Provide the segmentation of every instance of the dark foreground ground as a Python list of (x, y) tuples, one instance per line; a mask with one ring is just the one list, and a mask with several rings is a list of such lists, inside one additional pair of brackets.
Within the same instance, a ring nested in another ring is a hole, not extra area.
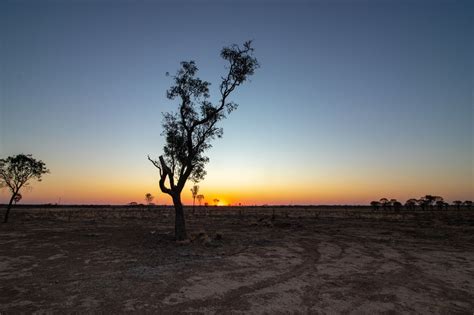
[(244, 209), (234, 208), (209, 211), (201, 210), (188, 217), (188, 228), (196, 239), (188, 245), (176, 245), (171, 234), (173, 218), (168, 210), (112, 209), (23, 209), (12, 214), (11, 223), (0, 225), (0, 313), (36, 312), (41, 313), (89, 312), (232, 313), (457, 313), (473, 314), (474, 308), (474, 211), (421, 212), (380, 214), (369, 210), (325, 210), (290, 208), (278, 208), (275, 221), (270, 220), (271, 209)]

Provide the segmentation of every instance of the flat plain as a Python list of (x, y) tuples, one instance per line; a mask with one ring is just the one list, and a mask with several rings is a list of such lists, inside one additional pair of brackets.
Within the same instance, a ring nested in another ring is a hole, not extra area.
[(26, 207), (13, 208), (9, 224), (0, 224), (0, 313), (139, 312), (170, 313), (253, 313), (397, 313), (472, 314), (474, 307), (474, 211), (449, 209), (445, 211), (377, 211), (366, 208), (280, 207), (197, 207), (195, 212), (190, 208), (186, 208), (188, 233), (192, 241), (188, 244), (177, 244), (173, 239), (173, 209), (166, 207)]

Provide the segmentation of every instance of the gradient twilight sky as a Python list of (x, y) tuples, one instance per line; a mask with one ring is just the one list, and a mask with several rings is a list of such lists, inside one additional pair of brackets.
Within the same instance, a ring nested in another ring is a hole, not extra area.
[[(449, 201), (456, 199), (474, 199), (473, 82), (473, 1), (466, 1), (225, 1), (121, 1), (64, 1), (2, 1), (0, 5), (0, 157), (27, 152), (46, 162), (52, 173), (23, 194), (25, 203), (87, 203), (124, 204), (132, 201), (143, 202), (146, 191), (156, 195), (158, 204), (171, 204), (170, 197), (159, 192), (157, 171), (146, 158), (147, 154), (157, 157), (162, 152), (161, 113), (175, 109), (177, 103), (166, 99), (165, 92), (172, 82), (165, 72), (175, 73), (180, 61), (194, 59), (200, 69), (199, 76), (217, 86), (225, 64), (218, 54), (223, 46), (252, 39), (262, 68), (230, 98), (241, 105), (223, 124), (224, 134), (209, 152), (208, 176), (199, 185), (208, 202), (218, 197), (223, 203), (262, 204), (364, 204), (383, 197), (405, 200), (427, 194), (442, 195)], [(0, 192), (0, 202), (8, 202), (8, 192)], [(189, 187), (183, 193), (184, 202), (190, 202)]]

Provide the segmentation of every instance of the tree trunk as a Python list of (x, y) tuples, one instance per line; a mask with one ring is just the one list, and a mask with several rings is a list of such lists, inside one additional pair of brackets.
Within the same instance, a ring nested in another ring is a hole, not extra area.
[(177, 241), (181, 241), (187, 239), (186, 227), (185, 222), (184, 212), (182, 202), (181, 204), (180, 194), (175, 194), (173, 197), (173, 201), (175, 209), (175, 237)]
[(10, 210), (12, 206), (13, 201), (17, 193), (13, 193), (15, 194), (12, 194), (12, 196), (10, 200), (5, 214), (3, 223), (7, 223), (8, 222), (8, 218)]
[(193, 216), (195, 213), (195, 197), (193, 197)]

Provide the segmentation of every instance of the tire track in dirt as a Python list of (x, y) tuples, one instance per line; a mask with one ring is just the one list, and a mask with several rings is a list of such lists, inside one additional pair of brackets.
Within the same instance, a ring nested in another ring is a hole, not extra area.
[(165, 306), (163, 309), (164, 312), (182, 312), (190, 309), (198, 311), (201, 309), (212, 309), (213, 312), (222, 313), (230, 309), (235, 310), (241, 309), (250, 306), (248, 300), (248, 296), (257, 291), (300, 277), (306, 272), (315, 272), (316, 263), (319, 259), (320, 255), (317, 250), (318, 242), (314, 240), (310, 242), (306, 240), (302, 241), (299, 239), (294, 242), (305, 250), (301, 255), (303, 262), (295, 266), (290, 270), (275, 276), (264, 279), (248, 285), (243, 285), (224, 294), (224, 296), (207, 298), (199, 300), (191, 300), (170, 306)]

